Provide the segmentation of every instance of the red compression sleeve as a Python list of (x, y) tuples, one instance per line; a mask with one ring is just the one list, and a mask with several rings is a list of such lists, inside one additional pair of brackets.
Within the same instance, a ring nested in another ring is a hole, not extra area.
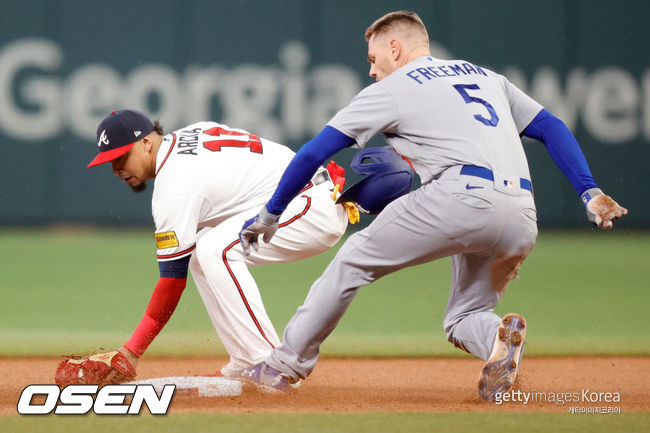
[(178, 303), (182, 293), (186, 285), (186, 278), (177, 278), (161, 277), (154, 290), (144, 315), (133, 334), (124, 346), (138, 357), (142, 355), (149, 345), (163, 328), (173, 313)]

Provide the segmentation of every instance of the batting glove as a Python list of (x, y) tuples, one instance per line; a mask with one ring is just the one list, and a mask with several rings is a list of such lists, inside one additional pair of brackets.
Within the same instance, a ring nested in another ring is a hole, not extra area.
[(613, 228), (614, 221), (620, 218), (628, 213), (627, 209), (621, 206), (609, 196), (605, 195), (599, 188), (592, 188), (581, 194), (581, 199), (586, 207), (587, 216), (590, 222), (602, 229), (609, 230)]
[(239, 238), (245, 255), (250, 255), (250, 250), (251, 246), (256, 252), (259, 250), (258, 236), (263, 234), (263, 240), (265, 243), (269, 243), (274, 235), (278, 228), (278, 221), (281, 215), (275, 215), (270, 213), (264, 205), (258, 215), (246, 221), (245, 222), (239, 234)]

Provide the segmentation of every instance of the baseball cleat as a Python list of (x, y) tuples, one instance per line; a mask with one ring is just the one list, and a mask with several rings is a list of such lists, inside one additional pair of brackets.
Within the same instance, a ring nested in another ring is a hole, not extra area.
[(298, 387), (300, 382), (294, 380), (289, 376), (271, 367), (264, 362), (262, 362), (239, 371), (238, 378), (246, 382), (254, 384), (257, 388), (265, 392), (272, 393), (283, 393)]
[(526, 321), (520, 314), (512, 313), (507, 315), (502, 319), (490, 357), (482, 369), (479, 377), (478, 386), (479, 397), (487, 401), (493, 401), (497, 393), (507, 392), (512, 386), (516, 378), (520, 365), (524, 349), (524, 341), (526, 333)]

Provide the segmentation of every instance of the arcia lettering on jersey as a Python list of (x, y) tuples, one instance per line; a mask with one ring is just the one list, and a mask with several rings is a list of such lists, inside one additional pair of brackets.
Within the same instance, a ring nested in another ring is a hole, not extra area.
[(177, 131), (178, 137), (178, 142), (177, 147), (178, 149), (177, 154), (181, 154), (192, 155), (196, 156), (197, 154), (196, 150), (198, 145), (198, 141), (202, 130), (201, 128), (194, 128), (192, 129), (186, 129)]
[[(435, 78), (440, 78), (470, 75), (480, 75), (487, 76), (486, 72), (481, 67), (468, 63), (459, 63), (457, 64), (453, 64), (434, 66), (422, 67), (414, 69), (406, 73), (406, 75), (420, 84), (424, 84), (425, 80), (429, 81)], [(427, 58), (430, 60), (433, 58)]]

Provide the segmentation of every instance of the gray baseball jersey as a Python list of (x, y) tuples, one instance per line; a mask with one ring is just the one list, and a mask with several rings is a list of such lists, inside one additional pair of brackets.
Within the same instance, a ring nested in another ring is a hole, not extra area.
[(399, 269), (451, 256), (452, 274), (450, 295), (443, 323), (449, 342), (487, 361), (494, 346), (500, 319), (493, 311), (507, 285), (517, 274), (520, 265), (533, 248), (537, 236), (536, 215), (527, 162), (519, 135), (543, 107), (520, 91), (503, 76), (462, 60), (445, 61), (429, 57), (420, 57), (363, 90), (328, 123), (354, 140), (362, 148), (370, 138), (380, 132), (397, 152), (410, 159), (422, 181), (420, 188), (390, 203), (367, 228), (350, 236), (322, 275), (312, 286), (306, 299), (286, 327), (283, 344), (273, 351), (268, 364), (296, 379), (306, 377), (314, 368), (321, 344), (337, 324), (360, 287)]
[(357, 146), (362, 147), (377, 133), (382, 132), (387, 142), (400, 154), (410, 159), (422, 182), (426, 183), (450, 166), (464, 164), (480, 166), (515, 177), (530, 179), (528, 167), (519, 134), (543, 107), (512, 84), (503, 76), (462, 60), (441, 60), (430, 57), (420, 57), (376, 83), (362, 90), (349, 105), (337, 113), (328, 124), (356, 140)]

